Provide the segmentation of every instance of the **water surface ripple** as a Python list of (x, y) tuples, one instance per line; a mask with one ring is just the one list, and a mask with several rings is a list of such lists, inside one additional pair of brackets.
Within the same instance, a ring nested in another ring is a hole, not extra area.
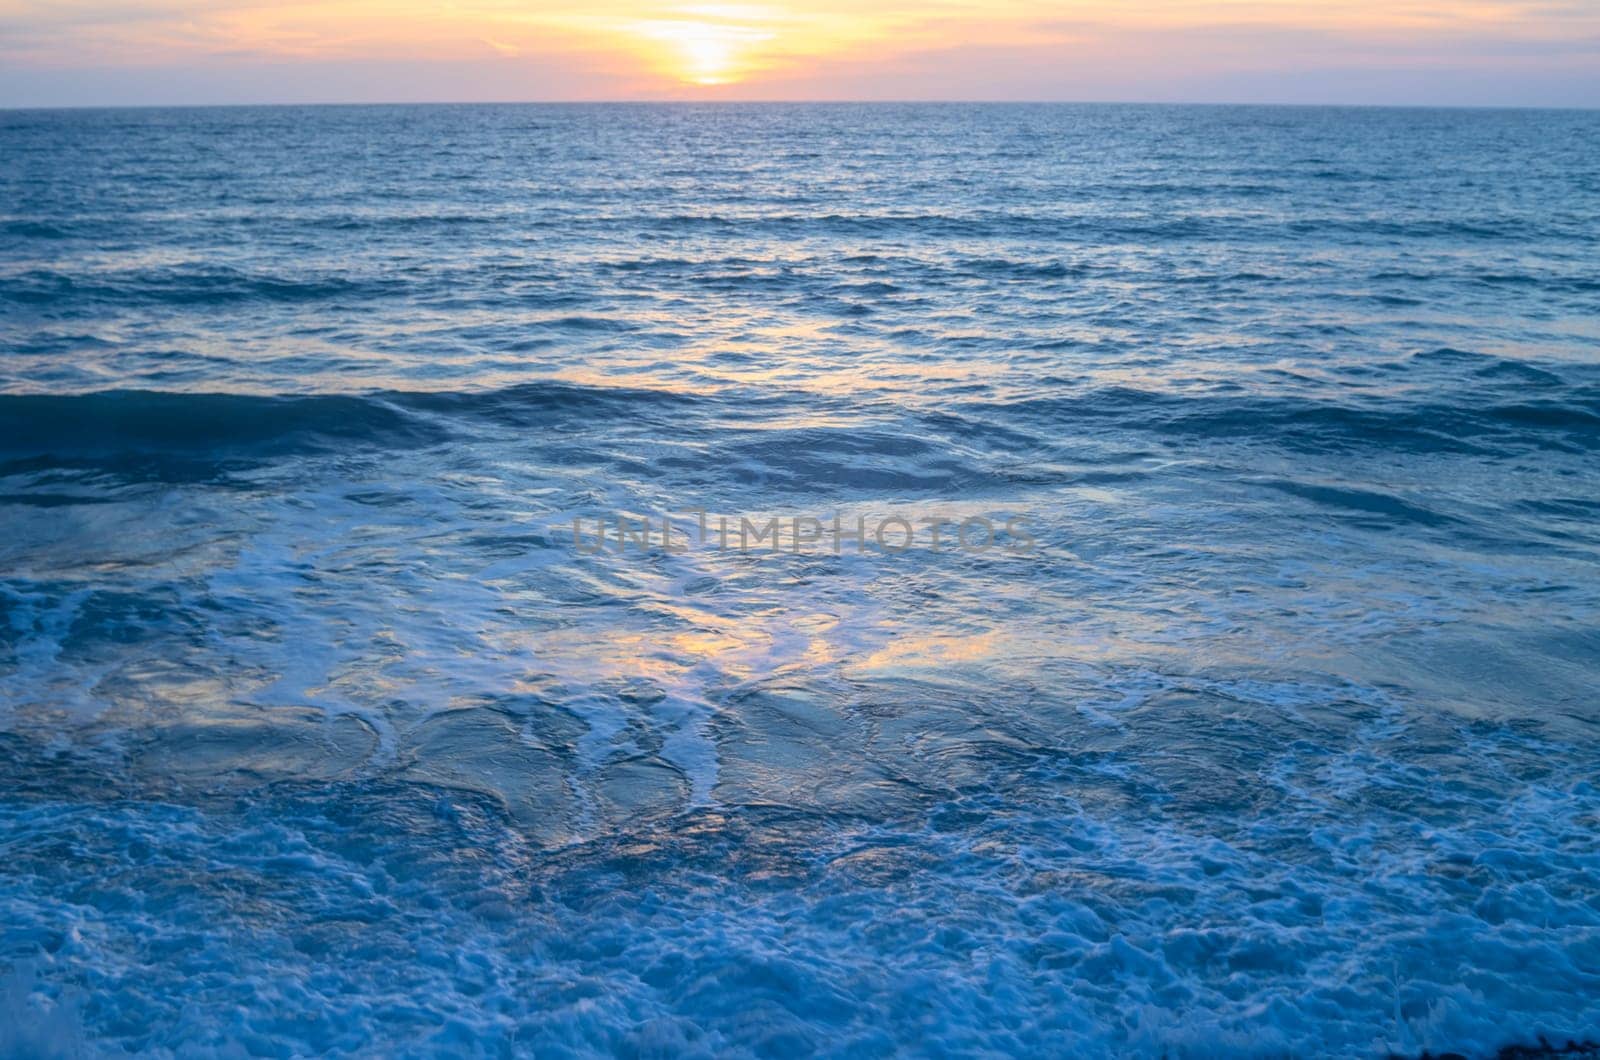
[[(0, 112), (0, 1053), (56, 1055), (768, 1055), (1375, 1056), (1600, 1036), (1600, 223), (1600, 115), (1594, 112), (886, 105), (882, 106), (520, 106)], [(572, 519), (693, 509), (731, 518), (1025, 518), (1036, 549), (868, 551), (577, 550)]]

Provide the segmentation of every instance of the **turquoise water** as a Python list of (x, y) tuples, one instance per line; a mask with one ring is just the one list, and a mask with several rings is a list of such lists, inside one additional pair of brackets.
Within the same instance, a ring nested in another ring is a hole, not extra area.
[[(1600, 1037), (1600, 529), (1600, 113), (1104, 106), (479, 107), (0, 111), (0, 1054), (784, 1055), (1361, 1056)], [(640, 548), (615, 522), (675, 513), (675, 536)], [(700, 533), (706, 526), (780, 523), (779, 548)], [(605, 548), (574, 538), (574, 521), (613, 528)], [(829, 531), (796, 544), (796, 519)]]

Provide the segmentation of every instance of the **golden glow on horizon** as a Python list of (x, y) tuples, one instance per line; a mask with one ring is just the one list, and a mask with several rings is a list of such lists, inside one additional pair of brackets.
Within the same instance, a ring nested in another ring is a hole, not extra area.
[[(814, 63), (845, 56), (860, 45), (880, 40), (912, 25), (909, 20), (869, 10), (853, 12), (827, 4), (800, 6), (766, 4), (705, 4), (699, 5), (643, 4), (636, 2), (612, 4), (579, 16), (555, 16), (535, 20), (540, 24), (567, 34), (599, 54), (621, 52), (633, 58), (632, 67), (690, 90), (732, 85), (778, 73), (792, 73)], [(651, 17), (628, 17), (635, 10)]]
[(630, 32), (654, 47), (654, 54), (646, 57), (658, 68), (686, 83), (703, 86), (713, 86), (734, 82), (746, 75), (752, 67), (751, 49), (772, 39), (774, 34), (750, 26), (724, 22), (683, 19), (641, 21), (629, 27)]

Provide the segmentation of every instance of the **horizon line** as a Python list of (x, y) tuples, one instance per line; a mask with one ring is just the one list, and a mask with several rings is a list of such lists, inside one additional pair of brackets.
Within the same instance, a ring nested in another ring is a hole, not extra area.
[(359, 107), (604, 106), (1085, 106), (1146, 107), (1245, 107), (1293, 109), (1332, 109), (1573, 111), (1584, 112), (1600, 110), (1600, 103), (1591, 104), (1300, 102), (1278, 101), (1200, 100), (984, 99), (808, 99), (804, 98), (742, 99), (509, 99), (401, 101), (397, 100), (347, 101), (334, 100), (233, 102), (0, 104), (0, 111), (134, 110)]

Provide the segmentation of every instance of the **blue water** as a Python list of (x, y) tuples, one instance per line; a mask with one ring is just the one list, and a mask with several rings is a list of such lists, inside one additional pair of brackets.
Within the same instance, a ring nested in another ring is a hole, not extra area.
[[(1022, 106), (480, 107), (0, 111), (0, 1055), (766, 1055), (1376, 1056), (1600, 1037), (1600, 112)], [(572, 523), (696, 509), (717, 520), (949, 518), (942, 546), (729, 548), (682, 533), (675, 548), (581, 548)], [(949, 545), (957, 523), (1026, 528), (984, 550)]]

